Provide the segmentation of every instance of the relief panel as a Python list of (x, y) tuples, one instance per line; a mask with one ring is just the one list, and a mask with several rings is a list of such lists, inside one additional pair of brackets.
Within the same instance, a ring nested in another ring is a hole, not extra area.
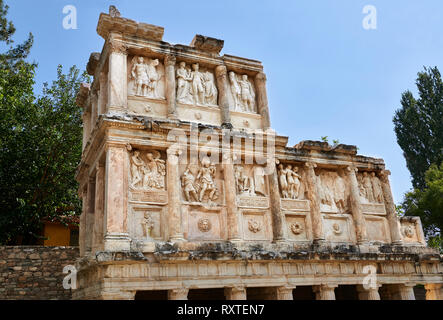
[(317, 183), (319, 192), (320, 202), (320, 206), (321, 212), (328, 213), (341, 213), (341, 214), (350, 212), (349, 195), (349, 190), (348, 186), (347, 181), (344, 176), (335, 171), (325, 170), (320, 170), (317, 176)]
[(272, 240), (272, 231), (271, 224), (268, 211), (254, 211), (244, 210), (242, 213), (244, 240)]
[(239, 207), (254, 208), (269, 208), (268, 189), (267, 181), (264, 167), (259, 165), (236, 165), (234, 171), (235, 176), (237, 200)]
[(375, 216), (367, 215), (366, 214), (365, 218), (367, 233), (369, 241), (377, 241), (387, 243), (391, 242), (387, 218)]
[(290, 240), (301, 241), (306, 241), (311, 238), (309, 225), (307, 221), (307, 215), (301, 213), (297, 214), (291, 213), (292, 214), (287, 213), (286, 216), (287, 235)]
[(343, 215), (339, 214), (333, 215), (323, 214), (324, 228), (325, 236), (326, 240), (333, 242), (355, 242), (355, 233), (350, 215)]

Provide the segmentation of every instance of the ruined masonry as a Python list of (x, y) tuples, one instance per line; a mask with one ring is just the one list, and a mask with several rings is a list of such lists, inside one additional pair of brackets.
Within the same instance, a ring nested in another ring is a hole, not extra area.
[(303, 141), (292, 147), (287, 147), (288, 137), (276, 135), (271, 129), (266, 89), (266, 79), (261, 62), (221, 53), (224, 41), (196, 34), (189, 46), (163, 42), (163, 28), (123, 18), (114, 7), (109, 14), (100, 14), (97, 31), (105, 41), (102, 52), (91, 54), (86, 70), (93, 78), (92, 84), (83, 84), (76, 102), (83, 110), (83, 151), (76, 177), (83, 206), (80, 222), (80, 257), (77, 262), (78, 280), (73, 299), (134, 299), (142, 297), (176, 299), (210, 298), (234, 300), (255, 299), (334, 299), (345, 296), (360, 299), (414, 299), (414, 285), (425, 285), (427, 299), (443, 299), (443, 263), (438, 252), (426, 246), (419, 217), (397, 217), (389, 183), (389, 173), (382, 160), (358, 155), (356, 146), (310, 141)]

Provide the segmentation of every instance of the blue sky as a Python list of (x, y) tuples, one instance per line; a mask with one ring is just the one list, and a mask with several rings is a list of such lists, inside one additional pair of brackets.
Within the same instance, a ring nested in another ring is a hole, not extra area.
[[(268, 79), (268, 96), (273, 128), (280, 134), (290, 137), (289, 146), (308, 139), (319, 140), (321, 136), (337, 139), (342, 143), (358, 145), (360, 154), (384, 158), (387, 169), (392, 171), (391, 182), (395, 201), (400, 202), (404, 193), (410, 188), (410, 176), (393, 130), (392, 118), (399, 105), (401, 93), (408, 89), (415, 91), (416, 74), (426, 66), (438, 66), (442, 71), (443, 44), (441, 15), (443, 4), (441, 0), (414, 1), (410, 0), (338, 0), (260, 1), (238, 0), (201, 1), (97, 0), (42, 0), (38, 2), (29, 0), (5, 0), (10, 7), (9, 16), (17, 28), (16, 39), (21, 42), (30, 31), (36, 37), (31, 56), (38, 64), (36, 89), (40, 90), (43, 82), (50, 82), (55, 78), (57, 64), (67, 67), (75, 64), (84, 70), (91, 51), (101, 51), (104, 41), (95, 32), (100, 12), (107, 12), (110, 4), (116, 5), (124, 17), (165, 27), (164, 42), (188, 44), (196, 33), (226, 40), (222, 53), (262, 60)], [(77, 8), (78, 30), (64, 30), (62, 23), (64, 16), (62, 10), (65, 5), (73, 5)], [(377, 10), (377, 30), (365, 30), (362, 26), (364, 5), (374, 5)]]

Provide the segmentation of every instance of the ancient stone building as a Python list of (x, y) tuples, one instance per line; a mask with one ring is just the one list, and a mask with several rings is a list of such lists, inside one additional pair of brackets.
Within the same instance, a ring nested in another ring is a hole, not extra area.
[(73, 295), (75, 299), (197, 299), (414, 299), (414, 285), (425, 285), (428, 299), (442, 298), (443, 264), (438, 252), (426, 246), (419, 217), (397, 217), (389, 183), (389, 173), (382, 160), (358, 155), (356, 147), (304, 140), (293, 147), (286, 146), (289, 138), (275, 134), (271, 127), (266, 89), (266, 79), (261, 62), (221, 53), (224, 41), (196, 34), (190, 45), (170, 44), (162, 40), (164, 28), (122, 18), (115, 8), (110, 14), (100, 14), (97, 31), (105, 41), (102, 52), (91, 54), (87, 69), (93, 77), (92, 85), (82, 85), (77, 101), (84, 111), (83, 155), (77, 173), (83, 205), (80, 226), (80, 258), (78, 262), (78, 288)]

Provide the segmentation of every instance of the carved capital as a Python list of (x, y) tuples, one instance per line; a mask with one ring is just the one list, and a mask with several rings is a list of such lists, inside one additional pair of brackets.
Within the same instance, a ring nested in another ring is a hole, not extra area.
[(351, 165), (347, 167), (346, 166), (346, 171), (349, 173), (356, 173), (358, 172), (358, 168), (356, 166), (352, 165)]
[(222, 65), (220, 65), (215, 68), (215, 74), (217, 78), (222, 78), (226, 79), (227, 75), (227, 70), (226, 66)]
[(388, 182), (389, 181), (389, 177), (391, 173), (389, 170), (384, 170), (380, 171), (379, 175), (380, 179), (384, 182)]
[(313, 162), (309, 161), (310, 162), (306, 162), (305, 165), (307, 168), (311, 169), (315, 169), (317, 166), (317, 164)]
[(165, 66), (175, 66), (176, 62), (176, 56), (171, 54), (169, 54), (165, 56), (164, 62)]
[(256, 80), (259, 81), (266, 82), (267, 78), (265, 73), (261, 72), (259, 72), (255, 77)]
[(127, 53), (127, 47), (123, 42), (116, 40), (112, 39), (114, 40), (109, 40), (108, 45), (108, 49), (110, 53), (124, 54), (125, 56)]

